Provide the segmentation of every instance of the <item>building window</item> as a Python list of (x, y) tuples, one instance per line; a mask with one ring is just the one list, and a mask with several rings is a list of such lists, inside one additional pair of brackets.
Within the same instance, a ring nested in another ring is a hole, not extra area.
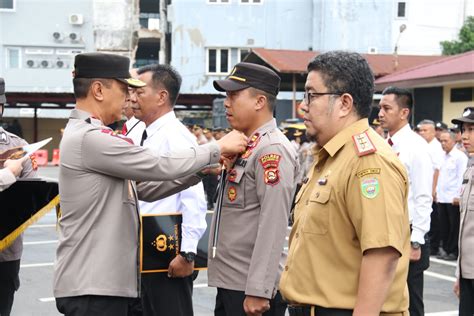
[(400, 18), (405, 18), (406, 16), (406, 2), (397, 2), (397, 17)]
[(473, 100), (473, 92), (474, 88), (472, 87), (468, 87), (464, 88), (455, 88), (451, 89), (450, 100), (452, 102), (469, 102)]
[(244, 60), (250, 53), (251, 52), (250, 49), (246, 48), (240, 48), (239, 51), (238, 58), (238, 62), (240, 62)]
[(212, 48), (208, 49), (207, 56), (207, 74), (226, 74), (229, 72), (230, 64), (230, 49), (218, 49)]
[(226, 4), (230, 3), (230, 0), (207, 0), (207, 3), (210, 4), (219, 4), (221, 3)]
[(7, 68), (11, 68), (12, 69), (16, 68), (20, 68), (21, 63), (20, 58), (20, 49), (18, 48), (7, 48)]
[(240, 0), (240, 3), (243, 4), (260, 4), (264, 1), (262, 0)]
[(0, 11), (13, 11), (15, 8), (15, 0), (0, 0)]

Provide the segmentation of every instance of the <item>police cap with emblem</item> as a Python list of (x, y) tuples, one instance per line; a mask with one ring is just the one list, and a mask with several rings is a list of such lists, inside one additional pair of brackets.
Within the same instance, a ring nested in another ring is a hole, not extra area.
[(261, 90), (275, 96), (278, 94), (281, 80), (279, 76), (272, 70), (264, 66), (256, 64), (244, 62), (236, 64), (229, 76), (223, 80), (215, 80), (213, 83), (215, 89), (222, 92), (231, 91), (236, 91), (251, 87)]
[(447, 130), (448, 128), (447, 124), (443, 123), (445, 122), (437, 121), (435, 124), (435, 129), (438, 130)]
[(464, 123), (469, 123), (474, 124), (474, 107), (468, 107), (464, 109), (462, 117), (454, 119), (451, 122), (454, 124), (461, 125)]
[(3, 78), (0, 78), (0, 104), (4, 104), (6, 102), (5, 91), (5, 82)]
[(98, 53), (84, 53), (76, 55), (74, 63), (74, 70), (73, 74), (74, 78), (94, 78), (115, 79), (124, 83), (132, 87), (142, 87), (147, 84), (137, 79), (133, 79), (129, 73), (130, 59), (126, 57), (114, 54)]

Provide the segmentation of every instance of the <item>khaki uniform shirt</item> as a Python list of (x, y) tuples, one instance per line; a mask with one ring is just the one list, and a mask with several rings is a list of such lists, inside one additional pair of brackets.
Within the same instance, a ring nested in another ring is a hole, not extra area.
[(291, 232), (288, 259), (281, 278), (280, 291), (285, 298), (293, 304), (314, 305), (331, 308), (353, 309), (356, 302), (362, 256), (366, 250), (377, 248), (392, 247), (400, 253), (401, 257), (398, 263), (395, 277), (386, 300), (382, 308), (382, 312), (403, 312), (408, 310), (408, 292), (406, 283), (409, 259), (410, 237), (407, 203), (408, 185), (407, 175), (404, 167), (386, 142), (369, 127), (367, 119), (362, 119), (341, 131), (317, 152), (308, 180), (302, 187), (297, 197), (294, 215), (295, 222)]
[(464, 174), (463, 179), (463, 183), (461, 191), (460, 216), (459, 250), (458, 267), (457, 275), (465, 279), (474, 279), (474, 188), (473, 190), (474, 182), (474, 162), (472, 157), (469, 163), (469, 167)]
[[(132, 145), (120, 136), (115, 135), (97, 119), (89, 117), (89, 113), (78, 110), (73, 110), (60, 145), (61, 157), (59, 172), (59, 187), (62, 216), (59, 222), (59, 245), (57, 249), (54, 276), (54, 297), (63, 297), (85, 295), (99, 295), (129, 297), (137, 297), (139, 292), (138, 248), (139, 244), (139, 217), (135, 182), (126, 179), (138, 181), (173, 179), (197, 171), (210, 164), (217, 163), (220, 157), (220, 152), (216, 143), (159, 156), (155, 156), (149, 149)], [(164, 194), (175, 193), (160, 189), (156, 192), (145, 185), (145, 190), (159, 199)], [(170, 181), (162, 184), (179, 185), (179, 181)], [(139, 195), (145, 201), (147, 196)]]
[[(0, 252), (0, 262), (18, 260), (21, 258), (23, 247), (23, 235), (21, 234), (9, 247)], [(0, 126), (0, 152), (4, 151), (11, 148), (16, 147), (27, 145), (27, 142), (21, 138), (13, 134), (6, 131)], [(36, 176), (36, 172), (33, 167), (30, 159), (24, 165), (20, 178), (31, 178)], [(1, 190), (5, 189), (9, 186), (16, 181), (14, 175), (8, 170), (1, 170), (9, 175), (4, 178), (2, 174), (2, 180), (0, 180), (0, 184)]]
[(212, 248), (216, 217), (214, 215), (209, 236), (208, 282), (210, 286), (233, 290), (242, 291), (247, 295), (270, 298), (274, 295), (279, 280), (279, 261), (282, 255), (288, 223), (288, 218), (296, 184), (295, 180), (298, 172), (297, 154), (290, 142), (277, 127), (274, 118), (258, 129), (250, 139), (247, 151), (237, 160), (234, 169), (230, 171), (226, 178), (217, 247), (216, 257), (212, 259)]

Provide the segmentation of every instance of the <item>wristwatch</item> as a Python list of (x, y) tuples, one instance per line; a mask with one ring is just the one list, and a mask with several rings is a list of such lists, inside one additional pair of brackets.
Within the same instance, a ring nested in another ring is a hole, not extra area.
[(195, 259), (196, 254), (192, 252), (180, 252), (180, 255), (189, 263), (193, 262)]
[(411, 242), (411, 247), (416, 250), (420, 248), (421, 246), (421, 244), (417, 242)]

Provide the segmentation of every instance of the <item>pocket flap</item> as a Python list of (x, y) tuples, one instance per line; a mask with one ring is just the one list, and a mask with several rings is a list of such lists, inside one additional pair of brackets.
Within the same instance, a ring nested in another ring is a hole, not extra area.
[(310, 199), (311, 202), (317, 202), (322, 204), (326, 204), (328, 201), (330, 197), (330, 189), (321, 190), (319, 188), (313, 192)]
[(228, 181), (234, 183), (240, 183), (240, 182), (245, 171), (245, 170), (243, 167), (239, 166), (235, 166), (235, 168), (231, 169), (227, 177)]

